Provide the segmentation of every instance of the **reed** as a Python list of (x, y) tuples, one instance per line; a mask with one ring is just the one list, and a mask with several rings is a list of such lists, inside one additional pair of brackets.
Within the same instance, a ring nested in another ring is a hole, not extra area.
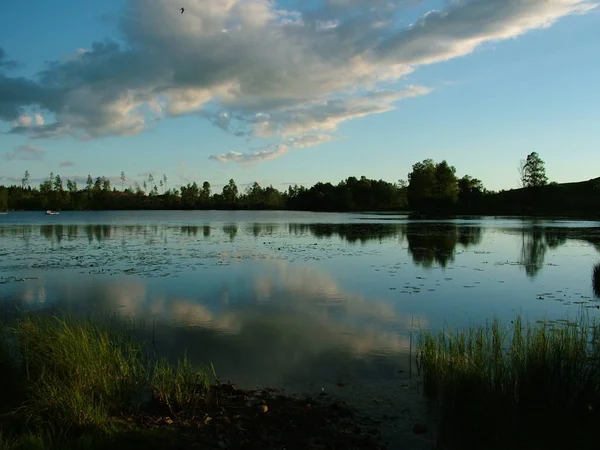
[(512, 327), (504, 327), (496, 320), (483, 326), (453, 332), (445, 330), (437, 334), (425, 332), (420, 334), (417, 346), (418, 367), (423, 379), (424, 394), (437, 405), (439, 416), (439, 441), (450, 448), (513, 448), (508, 445), (528, 445), (530, 449), (538, 444), (544, 449), (567, 443), (572, 446), (575, 439), (583, 438), (580, 444), (584, 446), (598, 438), (600, 397), (600, 335), (594, 322), (583, 316), (577, 322), (525, 323), (520, 316), (512, 321)]

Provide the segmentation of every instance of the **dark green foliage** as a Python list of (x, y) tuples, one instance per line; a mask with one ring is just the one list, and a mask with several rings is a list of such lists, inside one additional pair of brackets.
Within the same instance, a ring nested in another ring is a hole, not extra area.
[(42, 209), (65, 210), (89, 210), (188, 209), (256, 209), (260, 210), (279, 209), (313, 210), (318, 211), (377, 210), (401, 209), (406, 207), (406, 188), (380, 180), (351, 177), (335, 186), (329, 183), (318, 183), (309, 189), (290, 185), (287, 191), (282, 192), (272, 186), (262, 187), (256, 182), (241, 194), (233, 178), (223, 188), (222, 193), (212, 193), (210, 183), (206, 181), (200, 186), (195, 182), (184, 185), (179, 189), (166, 189), (165, 176), (161, 181), (161, 193), (153, 178), (144, 181), (142, 186), (136, 183), (133, 187), (122, 190), (111, 188), (110, 181), (104, 177), (97, 177), (95, 181), (89, 175), (85, 188), (77, 191), (77, 186), (71, 179), (66, 182), (67, 190), (62, 189), (62, 178), (53, 175), (54, 182), (46, 181), (37, 190), (30, 187), (14, 186), (0, 189), (0, 197), (6, 188), (9, 209), (38, 210)]
[(8, 189), (2, 186), (0, 186), (0, 212), (4, 211), (8, 209)]
[(538, 187), (546, 185), (548, 182), (546, 175), (544, 162), (535, 151), (528, 155), (526, 160), (520, 169), (522, 187)]
[(428, 212), (431, 211), (446, 211), (451, 210), (458, 200), (458, 185), (455, 173), (456, 169), (448, 164), (445, 160), (436, 164), (431, 159), (427, 159), (422, 162), (414, 164), (412, 172), (408, 174), (409, 185), (408, 186), (408, 201), (411, 209)]
[(152, 175), (142, 182), (125, 188), (124, 172), (121, 178), (121, 190), (114, 189), (107, 178), (88, 176), (85, 188), (79, 190), (75, 182), (67, 180), (65, 190), (61, 177), (53, 174), (37, 188), (29, 187), (29, 172), (25, 174), (20, 186), (0, 187), (0, 211), (3, 205), (10, 210), (133, 210), (156, 209), (224, 209), (337, 211), (372, 211), (411, 210), (418, 213), (446, 215), (577, 215), (598, 216), (600, 212), (600, 178), (578, 183), (547, 183), (543, 163), (535, 151), (521, 164), (522, 180), (534, 187), (495, 192), (486, 190), (481, 180), (465, 175), (458, 180), (455, 168), (444, 161), (435, 164), (430, 158), (416, 163), (408, 176), (409, 182), (392, 183), (374, 179), (350, 177), (336, 184), (318, 182), (310, 188), (295, 185), (281, 191), (272, 186), (262, 187), (256, 182), (241, 192), (232, 178), (219, 193), (212, 193), (210, 182), (204, 181), (201, 186), (194, 181), (177, 189), (168, 189), (166, 175), (156, 183)]

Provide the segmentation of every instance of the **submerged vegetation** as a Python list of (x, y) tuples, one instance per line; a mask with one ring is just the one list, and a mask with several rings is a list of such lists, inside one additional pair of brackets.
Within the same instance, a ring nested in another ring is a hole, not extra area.
[(329, 405), (317, 400), (305, 400), (278, 394), (276, 390), (246, 391), (229, 384), (219, 384), (214, 370), (198, 369), (185, 356), (175, 364), (155, 355), (117, 320), (100, 325), (88, 320), (42, 315), (29, 315), (21, 318), (11, 327), (0, 328), (0, 450), (36, 449), (118, 449), (141, 448), (149, 449), (220, 448), (308, 448), (310, 439), (322, 440), (331, 448), (382, 449), (377, 437), (358, 432), (351, 411), (342, 404)]
[(504, 329), (498, 322), (457, 332), (423, 333), (418, 343), (418, 364), (423, 377), (424, 394), (437, 406), (439, 417), (439, 440), (443, 448), (458, 449), (503, 449), (522, 448), (537, 449), (560, 448), (596, 449), (600, 435), (600, 334), (595, 323), (582, 317), (577, 323), (566, 322), (526, 324), (518, 317), (510, 329)]

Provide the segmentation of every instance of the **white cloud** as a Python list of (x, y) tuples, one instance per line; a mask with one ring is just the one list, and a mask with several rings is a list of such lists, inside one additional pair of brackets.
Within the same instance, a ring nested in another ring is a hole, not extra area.
[(71, 161), (62, 161), (64, 162), (60, 162), (59, 166), (62, 167), (71, 167), (75, 164)]
[(287, 153), (289, 149), (286, 145), (273, 145), (261, 149), (255, 152), (243, 153), (231, 151), (225, 154), (211, 155), (210, 158), (211, 159), (224, 163), (234, 162), (246, 165), (258, 162), (277, 158)]
[(36, 161), (42, 160), (45, 154), (44, 150), (36, 146), (32, 145), (21, 145), (16, 147), (13, 151), (5, 154), (3, 156), (5, 160), (9, 161), (17, 159), (17, 160)]
[(332, 141), (336, 139), (334, 136), (326, 134), (316, 134), (312, 135), (303, 135), (298, 137), (294, 137), (289, 139), (289, 145), (296, 148), (305, 148), (320, 145), (320, 144)]
[[(417, 70), (420, 65), (431, 64), (466, 55), (484, 43), (514, 38), (535, 29), (547, 28), (566, 15), (587, 13), (598, 5), (594, 0), (468, 0), (445, 2), (445, 9), (427, 13), (412, 25), (402, 27), (401, 12), (420, 2), (412, 0), (324, 0), (310, 10), (284, 10), (273, 0), (198, 0), (187, 5), (183, 16), (170, 0), (127, 0), (127, 8), (118, 21), (125, 45), (112, 42), (96, 42), (60, 61), (52, 62), (36, 79), (12, 78), (0, 73), (0, 120), (13, 122), (12, 132), (39, 138), (59, 137), (68, 134), (84, 139), (113, 135), (121, 136), (138, 134), (157, 121), (185, 114), (198, 114), (229, 133), (242, 137), (268, 137), (275, 145), (293, 142), (313, 142), (304, 137), (333, 132), (345, 121), (393, 110), (399, 100), (411, 96), (428, 94), (432, 89), (416, 86), (398, 87), (404, 76)], [(256, 153), (231, 153), (211, 157), (221, 161), (254, 162), (280, 156), (286, 152), (272, 149)], [(41, 108), (44, 115), (24, 116), (22, 111), (28, 107)], [(0, 48), (0, 71), (9, 64)], [(294, 7), (303, 8), (304, 2), (295, 2)]]
[(22, 127), (29, 127), (32, 122), (32, 118), (30, 115), (24, 114), (22, 115), (21, 115), (12, 123), (15, 128), (17, 126)]

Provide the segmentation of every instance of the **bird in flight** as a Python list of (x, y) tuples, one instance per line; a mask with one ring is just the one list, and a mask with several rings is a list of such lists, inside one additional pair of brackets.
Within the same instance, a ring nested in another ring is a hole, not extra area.
[(181, 14), (183, 14), (185, 9), (182, 7), (181, 9), (180, 7)]

